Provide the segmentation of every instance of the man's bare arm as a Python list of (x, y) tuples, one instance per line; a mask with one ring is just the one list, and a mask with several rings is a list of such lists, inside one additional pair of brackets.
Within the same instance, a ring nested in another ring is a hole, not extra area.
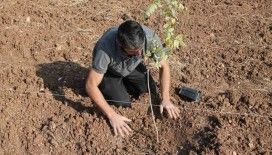
[(162, 114), (164, 108), (166, 109), (170, 117), (170, 118), (174, 118), (176, 119), (179, 115), (180, 111), (177, 107), (173, 105), (170, 99), (170, 68), (168, 62), (166, 60), (162, 60), (164, 61), (161, 61), (160, 76), (160, 82), (162, 97), (162, 101), (160, 109), (160, 110)]
[(102, 111), (108, 118), (114, 130), (115, 135), (121, 134), (120, 135), (123, 137), (126, 133), (127, 135), (132, 131), (130, 128), (125, 122), (126, 121), (131, 121), (131, 120), (116, 113), (109, 105), (102, 94), (98, 87), (98, 86), (101, 82), (103, 78), (103, 74), (100, 74), (95, 71), (96, 70), (91, 69), (88, 76), (86, 84), (86, 89), (87, 93), (89, 96)]
[(160, 76), (160, 84), (162, 92), (161, 93), (162, 100), (170, 100), (170, 96), (169, 92), (170, 86), (170, 68), (168, 62), (165, 60), (163, 60), (162, 62), (161, 60)]
[(102, 111), (109, 119), (114, 113), (115, 115), (115, 112), (109, 105), (104, 98), (101, 92), (98, 87), (102, 80), (104, 75), (98, 73), (92, 69), (91, 69), (88, 76), (86, 84), (86, 89), (87, 93), (89, 96)]

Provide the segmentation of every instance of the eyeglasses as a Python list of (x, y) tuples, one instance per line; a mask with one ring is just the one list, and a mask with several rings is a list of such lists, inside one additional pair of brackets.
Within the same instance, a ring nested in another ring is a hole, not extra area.
[(129, 55), (141, 55), (142, 53), (142, 51), (144, 47), (140, 47), (142, 48), (134, 49), (125, 49), (124, 47), (124, 51)]
[(132, 52), (130, 53), (136, 52), (144, 49), (143, 48), (142, 46), (141, 48), (133, 49), (128, 49), (124, 48), (125, 51), (128, 52)]
[(118, 40), (117, 41), (118, 45), (122, 48), (127, 55), (134, 56), (132, 55), (138, 56), (142, 54), (142, 50), (144, 49), (145, 45), (145, 43), (143, 43), (142, 47), (135, 49), (131, 49), (125, 48), (120, 44)]

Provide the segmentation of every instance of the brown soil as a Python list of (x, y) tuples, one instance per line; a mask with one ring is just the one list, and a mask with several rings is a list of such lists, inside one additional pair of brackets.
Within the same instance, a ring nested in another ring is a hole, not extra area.
[[(156, 142), (156, 136), (148, 105), (148, 96), (144, 95), (137, 100), (131, 109), (115, 108), (119, 113), (133, 120), (129, 125), (134, 129), (133, 134), (125, 138), (114, 137), (111, 129), (107, 120), (84, 93), (84, 81), (91, 63), (91, 52), (97, 39), (110, 26), (117, 25), (127, 18), (134, 18), (155, 29), (161, 34), (161, 28), (156, 27), (160, 24), (156, 17), (144, 22), (141, 13), (150, 1), (121, 1), (109, 0), (105, 1), (83, 0), (46, 0), (42, 1), (12, 0), (0, 2), (0, 81), (1, 85), (0, 102), (0, 154), (177, 154), (271, 154), (272, 146), (272, 51), (272, 0), (231, 0), (183, 1), (188, 10), (179, 17), (180, 21), (177, 31), (185, 36), (186, 47), (174, 52), (170, 62), (172, 75), (171, 91), (173, 102), (182, 109), (181, 117), (177, 120), (171, 120), (156, 113), (156, 122), (159, 129), (159, 143)], [(180, 86), (189, 86), (201, 90), (203, 95), (199, 103), (185, 101), (176, 93)], [(157, 78), (157, 71), (153, 71), (153, 75)]]

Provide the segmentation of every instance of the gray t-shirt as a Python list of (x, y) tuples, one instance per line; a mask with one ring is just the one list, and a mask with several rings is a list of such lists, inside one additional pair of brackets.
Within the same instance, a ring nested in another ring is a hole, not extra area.
[[(99, 73), (104, 74), (108, 71), (113, 74), (121, 76), (126, 76), (130, 74), (143, 60), (143, 56), (132, 56), (130, 57), (126, 56), (122, 50), (117, 43), (116, 40), (117, 33), (118, 27), (113, 27), (109, 29), (108, 29), (98, 41), (95, 46), (93, 53), (92, 67), (95, 71)], [(160, 46), (162, 46), (160, 39), (152, 30), (145, 26), (142, 26), (146, 36), (146, 44), (148, 44), (144, 47), (150, 48), (149, 43), (150, 45), (151, 40), (155, 39), (156, 40), (160, 43)]]

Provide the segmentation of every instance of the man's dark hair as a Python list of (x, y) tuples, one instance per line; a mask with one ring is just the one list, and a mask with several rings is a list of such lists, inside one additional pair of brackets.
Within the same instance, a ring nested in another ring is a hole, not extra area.
[(121, 24), (118, 29), (117, 38), (118, 42), (120, 43), (123, 48), (134, 49), (139, 48), (143, 46), (145, 41), (145, 34), (142, 27), (138, 22), (130, 20), (128, 20)]

